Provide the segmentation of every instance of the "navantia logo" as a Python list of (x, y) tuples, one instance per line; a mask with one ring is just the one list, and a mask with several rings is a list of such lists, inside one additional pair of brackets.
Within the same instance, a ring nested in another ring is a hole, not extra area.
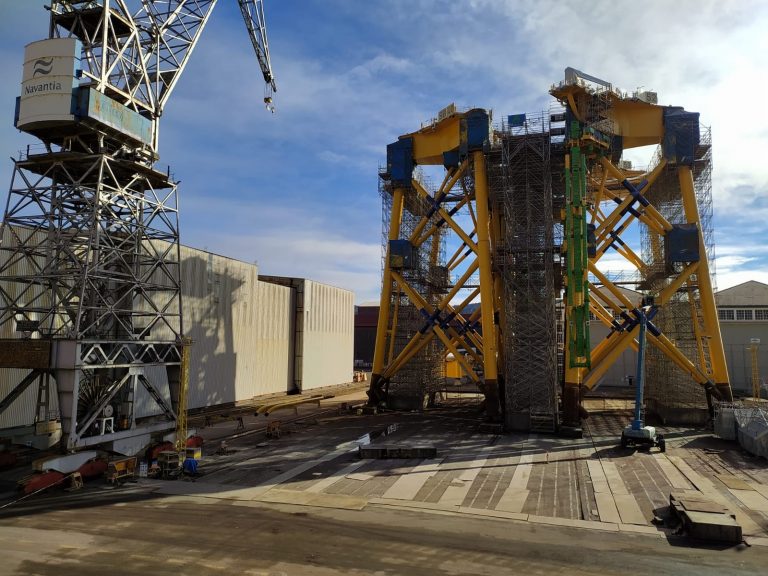
[(52, 70), (53, 58), (45, 59), (42, 58), (35, 61), (33, 69), (33, 78), (39, 75), (48, 75)]

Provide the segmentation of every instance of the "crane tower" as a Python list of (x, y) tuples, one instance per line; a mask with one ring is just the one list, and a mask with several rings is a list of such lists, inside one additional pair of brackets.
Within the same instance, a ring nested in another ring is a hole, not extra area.
[[(49, 37), (26, 46), (21, 94), (16, 103), (15, 127), (40, 139), (16, 160), (1, 230), (0, 265), (0, 374), (9, 393), (0, 399), (0, 414), (16, 401), (37, 394), (35, 421), (37, 434), (56, 434), (60, 428), (66, 450), (110, 442), (117, 451), (121, 443), (175, 427), (184, 329), (181, 300), (178, 191), (169, 171), (159, 171), (159, 119), (215, 6), (217, 0), (142, 0), (133, 6), (126, 0), (64, 0), (51, 3)], [(238, 0), (268, 90), (264, 101), (270, 106), (274, 85), (261, 0)], [(141, 414), (135, 408), (140, 395), (155, 405)]]

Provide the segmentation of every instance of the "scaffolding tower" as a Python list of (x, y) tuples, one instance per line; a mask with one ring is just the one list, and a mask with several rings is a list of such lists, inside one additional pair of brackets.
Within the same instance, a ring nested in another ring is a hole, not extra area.
[[(444, 373), (444, 352), (439, 343), (433, 340), (423, 346), (386, 384), (390, 407), (410, 409), (421, 408), (425, 399), (440, 387)], [(418, 246), (413, 246), (402, 260), (392, 263), (393, 268), (398, 270), (404, 281), (425, 298), (429, 305), (435, 307), (448, 290), (448, 275), (444, 263), (443, 231), (438, 230)], [(420, 310), (394, 282), (391, 288), (389, 324), (395, 328), (387, 343), (387, 361), (391, 362), (401, 354), (415, 334), (423, 327), (425, 319)], [(404, 197), (400, 228), (401, 237), (408, 238), (412, 237), (420, 222), (429, 212), (430, 205), (426, 197), (420, 196), (409, 186)], [(384, 169), (380, 173), (379, 183), (383, 213), (383, 254), (386, 259), (388, 244), (389, 224), (393, 200), (393, 187), (390, 175)], [(417, 172), (413, 175), (425, 189), (430, 190), (429, 182)], [(431, 218), (433, 225), (436, 219)]]
[[(706, 418), (708, 407), (707, 392), (691, 380), (690, 376), (657, 348), (649, 348), (646, 362), (647, 401), (649, 408), (663, 419), (696, 422)], [(703, 319), (700, 287), (696, 271), (689, 278), (686, 284), (672, 294), (667, 305), (660, 309), (656, 317), (656, 324), (676, 345), (683, 353), (705, 371), (712, 371), (709, 347), (702, 333)], [(687, 130), (692, 134), (698, 131), (700, 136), (692, 169), (696, 201), (699, 209), (699, 224), (709, 262), (714, 262), (714, 238), (712, 222), (712, 200), (711, 187), (712, 153), (711, 130), (693, 118)], [(642, 255), (647, 264), (641, 287), (653, 294), (662, 291), (670, 276), (682, 272), (682, 265), (668, 263), (662, 237), (647, 226), (642, 228)], [(647, 197), (665, 218), (674, 225), (683, 225), (687, 222), (677, 174), (673, 167), (667, 165)], [(664, 158), (660, 147), (653, 158), (651, 169), (659, 165)], [(712, 289), (715, 290), (713, 268), (712, 273)]]
[(557, 355), (555, 303), (555, 273), (556, 261), (550, 155), (551, 139), (548, 113), (537, 116), (515, 116), (500, 133), (496, 146), (489, 153), (489, 180), (492, 194), (501, 208), (502, 237), (498, 243), (497, 261), (503, 284), (503, 386), (505, 402), (505, 424), (509, 429), (554, 432), (557, 427)]
[[(608, 336), (589, 350), (583, 362), (566, 361), (564, 388), (564, 419), (575, 426), (580, 420), (578, 407), (581, 394), (596, 387), (609, 367), (627, 349), (636, 349), (641, 305), (652, 307), (649, 340), (655, 350), (650, 376), (649, 407), (663, 417), (701, 419), (696, 414), (700, 398), (711, 415), (713, 398), (730, 400), (731, 394), (715, 303), (711, 267), (711, 197), (709, 175), (711, 168), (711, 141), (700, 132), (699, 115), (679, 107), (658, 107), (655, 93), (624, 94), (609, 83), (572, 69), (566, 69), (566, 80), (550, 91), (567, 109), (567, 137), (571, 160), (569, 175), (573, 186), (585, 186), (587, 203), (573, 212), (575, 217), (590, 212), (586, 236), (569, 234), (566, 224), (566, 254), (588, 252), (588, 290), (573, 307), (566, 306), (566, 329), (579, 328), (579, 306), (588, 301), (590, 313), (610, 328)], [(600, 260), (609, 251), (624, 258), (640, 275), (643, 302), (632, 302), (601, 269)], [(623, 150), (650, 145), (660, 146), (656, 161), (646, 170), (635, 170), (620, 161)], [(642, 239), (640, 254), (636, 252), (627, 232), (639, 228)], [(575, 158), (581, 162), (583, 174), (574, 172)], [(571, 291), (573, 282), (569, 271), (567, 293)], [(568, 258), (569, 269), (574, 258)]]

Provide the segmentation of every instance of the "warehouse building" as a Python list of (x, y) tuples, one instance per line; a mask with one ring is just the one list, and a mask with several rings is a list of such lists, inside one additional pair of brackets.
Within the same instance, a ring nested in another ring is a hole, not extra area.
[(356, 370), (371, 370), (373, 363), (373, 359), (375, 348), (376, 335), (378, 320), (379, 304), (374, 302), (368, 302), (355, 307), (354, 330), (354, 365)]
[[(192, 339), (188, 403), (190, 410), (247, 401), (260, 395), (296, 393), (351, 382), (353, 367), (354, 295), (351, 291), (304, 279), (260, 276), (255, 265), (189, 247), (181, 246), (182, 301), (186, 335)], [(18, 437), (33, 429), (37, 399), (37, 389), (30, 387), (0, 415), (0, 435)], [(138, 388), (134, 400), (136, 418), (159, 414), (161, 409), (144, 388)], [(0, 370), (0, 398), (4, 398), (23, 375), (17, 370)], [(159, 366), (153, 380), (160, 383), (161, 394), (167, 403), (172, 402), (164, 368)], [(51, 411), (57, 410), (56, 394), (52, 394)]]
[(749, 281), (720, 291), (716, 295), (720, 324), (726, 355), (731, 383), (736, 396), (752, 395), (752, 354), (750, 349), (753, 343), (757, 345), (758, 373), (762, 386), (762, 397), (768, 397), (768, 390), (765, 385), (768, 378), (768, 285), (755, 281)]

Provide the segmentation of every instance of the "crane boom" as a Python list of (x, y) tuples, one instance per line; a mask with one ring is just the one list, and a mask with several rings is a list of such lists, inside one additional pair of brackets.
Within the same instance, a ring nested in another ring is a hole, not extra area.
[[(272, 71), (266, 29), (266, 24), (264, 14), (263, 0), (238, 0), (239, 6), (261, 69), (264, 80), (267, 85), (267, 90), (273, 92), (277, 91), (274, 75)], [(271, 102), (271, 93), (268, 94), (264, 101), (268, 104)]]

